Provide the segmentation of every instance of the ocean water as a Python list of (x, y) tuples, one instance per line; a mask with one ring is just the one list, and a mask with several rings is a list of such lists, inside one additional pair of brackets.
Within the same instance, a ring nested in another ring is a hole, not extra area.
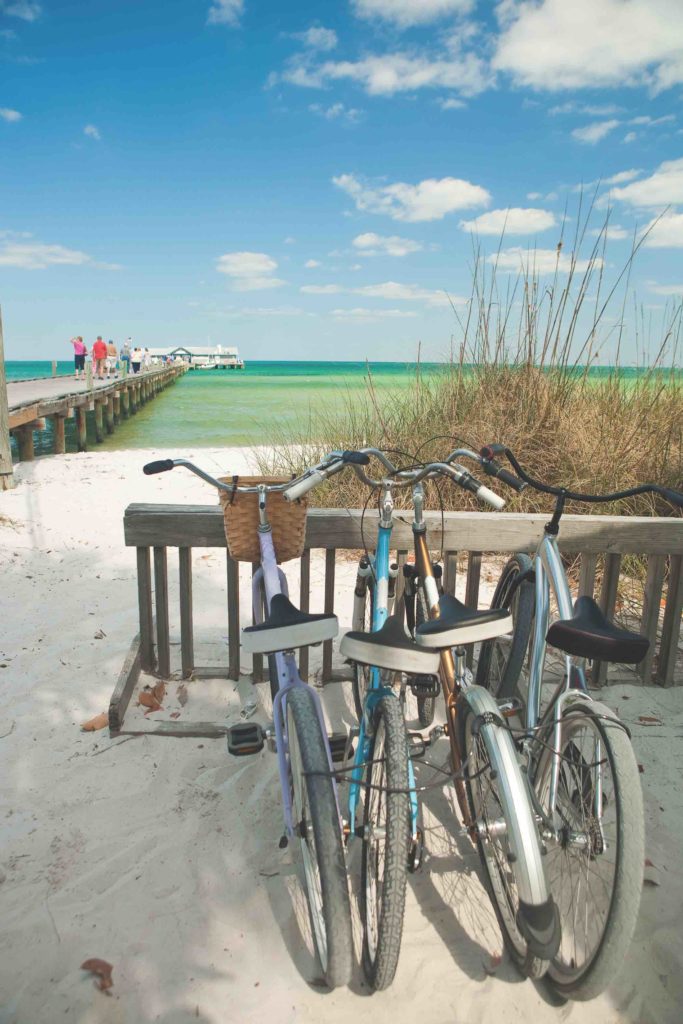
[[(191, 371), (133, 416), (121, 423), (99, 448), (111, 449), (157, 448), (170, 451), (175, 447), (258, 445), (272, 443), (274, 434), (305, 437), (308, 418), (318, 412), (344, 408), (345, 402), (368, 402), (368, 366), (362, 362), (250, 361), (244, 370)], [(415, 379), (415, 363), (375, 363), (370, 368), (378, 400)], [(51, 375), (52, 362), (6, 361), (7, 381)], [(39, 454), (51, 451), (52, 437), (49, 429), (35, 435), (36, 450)], [(421, 363), (421, 372), (426, 376), (446, 371), (449, 364)], [(76, 450), (74, 423), (67, 419), (67, 450)], [(57, 363), (58, 376), (73, 374), (73, 362), (69, 360)], [(635, 380), (643, 371), (629, 366), (618, 371), (624, 378)], [(613, 372), (608, 366), (591, 369), (591, 376), (597, 378)], [(89, 433), (94, 442), (94, 429), (89, 424)]]
[[(342, 408), (348, 399), (366, 402), (368, 368), (364, 362), (335, 362), (251, 361), (243, 370), (191, 371), (119, 426), (98, 448), (106, 450), (156, 447), (170, 450), (175, 446), (235, 446), (269, 444), (275, 430), (292, 434), (305, 431), (308, 417), (318, 411)], [(371, 364), (371, 373), (379, 398), (388, 391), (408, 384), (414, 377), (416, 364), (394, 363)], [(7, 381), (51, 375), (51, 362), (6, 362)], [(36, 449), (39, 454), (51, 450), (51, 433), (49, 429), (35, 436)], [(73, 422), (67, 419), (67, 450), (76, 450)], [(429, 374), (443, 372), (444, 364), (422, 364), (422, 373)], [(59, 361), (58, 376), (73, 374), (73, 362)]]

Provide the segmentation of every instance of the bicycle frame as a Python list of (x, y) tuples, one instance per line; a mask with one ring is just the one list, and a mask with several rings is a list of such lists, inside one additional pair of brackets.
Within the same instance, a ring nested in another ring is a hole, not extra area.
[[(559, 753), (561, 740), (562, 710), (568, 698), (590, 701), (583, 667), (576, 664), (573, 656), (565, 655), (566, 674), (554, 692), (545, 712), (541, 715), (541, 693), (546, 654), (546, 642), (550, 613), (550, 592), (554, 594), (560, 617), (566, 620), (573, 615), (572, 598), (555, 535), (545, 533), (538, 546), (533, 559), (535, 575), (535, 618), (530, 653), (530, 665), (525, 727), (528, 733), (535, 735), (547, 726), (553, 733), (553, 748), (548, 809), (552, 817), (555, 808), (561, 757)], [(597, 770), (596, 801), (600, 794), (600, 750), (596, 754)], [(596, 817), (602, 817), (601, 806), (596, 803)], [(534, 741), (531, 740), (530, 747), (533, 752)]]
[[(284, 815), (285, 833), (289, 839), (294, 838), (296, 823), (292, 819), (292, 786), (286, 720), (286, 697), (293, 687), (308, 685), (300, 678), (293, 651), (282, 651), (274, 655), (278, 673), (278, 690), (273, 700), (273, 720)], [(263, 511), (259, 539), (261, 554), (261, 565), (253, 579), (253, 598), (254, 618), (256, 623), (262, 622), (263, 595), (267, 611), (274, 596), (279, 593), (288, 594), (286, 576), (278, 566), (270, 527)], [(308, 687), (314, 702), (326, 748), (329, 770), (333, 773), (333, 765), (327, 735), (327, 728), (319, 696), (313, 688)], [(332, 775), (340, 828), (342, 823), (337, 785)]]
[[(349, 790), (349, 830), (351, 835), (355, 835), (356, 817), (362, 787), (363, 769), (370, 756), (373, 717), (375, 708), (380, 699), (386, 696), (396, 699), (394, 690), (383, 683), (381, 670), (373, 666), (370, 671), (370, 685), (365, 697)], [(370, 560), (370, 569), (375, 581), (375, 590), (371, 628), (373, 632), (379, 630), (387, 620), (389, 607), (390, 541), (393, 525), (393, 502), (390, 488), (384, 487), (382, 499), (382, 510), (375, 553)], [(411, 830), (412, 837), (417, 835), (419, 810), (412, 762), (408, 759)]]

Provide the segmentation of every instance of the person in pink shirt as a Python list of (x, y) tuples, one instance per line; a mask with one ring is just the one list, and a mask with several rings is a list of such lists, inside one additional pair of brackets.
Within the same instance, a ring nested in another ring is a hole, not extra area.
[(85, 377), (85, 361), (87, 354), (87, 347), (80, 335), (71, 339), (70, 343), (73, 345), (74, 349), (75, 374), (75, 378), (79, 380), (79, 376)]
[(107, 345), (99, 335), (92, 348), (93, 366), (93, 376), (97, 376), (100, 380), (104, 379), (104, 373), (107, 356)]

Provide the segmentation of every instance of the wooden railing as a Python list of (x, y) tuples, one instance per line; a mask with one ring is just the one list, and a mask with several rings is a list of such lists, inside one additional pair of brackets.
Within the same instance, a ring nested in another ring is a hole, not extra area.
[[(649, 655), (638, 669), (642, 680), (666, 686), (673, 685), (683, 609), (683, 519), (564, 515), (559, 540), (560, 550), (580, 557), (579, 594), (594, 594), (598, 559), (602, 556), (602, 581), (597, 599), (608, 617), (615, 609), (622, 558), (626, 554), (646, 555), (648, 567), (639, 629), (651, 639)], [(142, 669), (166, 677), (171, 673), (168, 576), (168, 548), (178, 548), (182, 675), (203, 671), (195, 665), (192, 593), (192, 548), (227, 548), (221, 511), (218, 506), (132, 504), (124, 514), (125, 544), (136, 547), (140, 629), (138, 655)], [(467, 553), (466, 603), (473, 608), (478, 604), (482, 553), (533, 552), (549, 516), (540, 514), (449, 512), (442, 514), (428, 511), (425, 516), (431, 550), (443, 550), (444, 586), (450, 594), (455, 590), (458, 555)], [(312, 549), (325, 551), (324, 611), (333, 612), (336, 551), (363, 549), (359, 510), (315, 509), (308, 513), (305, 552), (301, 559), (299, 607), (307, 612), (310, 607), (310, 559)], [(238, 679), (240, 668), (239, 565), (226, 552), (228, 648), (227, 678)], [(392, 540), (398, 564), (402, 566), (413, 546), (409, 514), (397, 513)], [(366, 515), (363, 532), (366, 545), (374, 546), (378, 516)], [(332, 671), (332, 641), (323, 648), (323, 679), (329, 679)], [(593, 665), (593, 682), (604, 683), (607, 665)], [(308, 649), (300, 651), (300, 671), (304, 679), (308, 676)], [(263, 678), (261, 658), (254, 658), (254, 680)], [(398, 572), (397, 599), (401, 596), (403, 576)], [(660, 612), (664, 589), (666, 593), (661, 625)]]

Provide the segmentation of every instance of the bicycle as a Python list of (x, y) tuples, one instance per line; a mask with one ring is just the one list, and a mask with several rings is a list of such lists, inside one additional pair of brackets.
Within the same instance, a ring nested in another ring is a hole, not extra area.
[(242, 631), (242, 646), (248, 653), (269, 655), (271, 693), (273, 697), (273, 729), (264, 729), (256, 723), (245, 722), (228, 728), (228, 752), (235, 756), (253, 755), (263, 749), (266, 740), (274, 742), (278, 763), (285, 831), (280, 843), (282, 849), (292, 840), (299, 839), (314, 944), (329, 989), (350, 982), (353, 953), (350, 905), (343, 840), (343, 826), (329, 740), (319, 696), (299, 677), (293, 650), (334, 638), (339, 630), (336, 615), (302, 613), (289, 601), (286, 577), (278, 565), (267, 509), (268, 494), (282, 493), (293, 501), (297, 480), (281, 484), (246, 486), (222, 483), (184, 459), (164, 459), (147, 464), (142, 470), (149, 475), (182, 466), (230, 497), (252, 493), (258, 497), (260, 564), (253, 581), (254, 624)]
[[(510, 450), (498, 444), (482, 448), (480, 459), (486, 471), (520, 490), (523, 485), (556, 497), (555, 510), (532, 557), (518, 552), (504, 566), (492, 602), (492, 609), (510, 611), (514, 624), (511, 634), (484, 642), (479, 658), (476, 683), (486, 687), (508, 714), (519, 713), (525, 723), (517, 738), (526, 758), (538, 815), (542, 820), (549, 885), (558, 905), (562, 926), (562, 942), (548, 969), (547, 979), (562, 996), (584, 1001), (601, 993), (621, 966), (632, 938), (639, 909), (644, 859), (644, 817), (638, 767), (627, 730), (608, 707), (593, 700), (588, 692), (582, 659), (637, 664), (647, 655), (648, 639), (610, 623), (592, 597), (582, 596), (573, 603), (557, 540), (566, 500), (591, 503), (608, 502), (647, 492), (657, 493), (673, 504), (683, 508), (683, 494), (650, 484), (606, 495), (581, 494), (542, 483), (528, 475)], [(541, 690), (547, 645), (563, 653), (566, 671), (545, 709), (541, 711)], [(560, 617), (550, 625), (550, 591), (554, 597)], [(496, 457), (506, 456), (517, 476), (502, 468)]]
[[(401, 471), (379, 450), (366, 447), (361, 454), (377, 458), (388, 472), (382, 480), (369, 477), (361, 464), (353, 464), (354, 473), (368, 486), (381, 489), (377, 546), (374, 558), (367, 553), (359, 568), (354, 619), (368, 606), (368, 596), (360, 594), (358, 584), (373, 578), (370, 601), (374, 631), (352, 630), (341, 639), (340, 653), (370, 671), (356, 674), (356, 700), (361, 706), (358, 743), (353, 764), (349, 802), (349, 835), (360, 831), (364, 840), (361, 907), (364, 926), (364, 969), (375, 988), (388, 984), (396, 967), (401, 941), (403, 896), (408, 860), (419, 863), (418, 800), (410, 757), (399, 762), (392, 752), (405, 745), (405, 724), (397, 716), (398, 703), (388, 684), (393, 672), (441, 677), (448, 719), (445, 729), (436, 728), (422, 744), (423, 749), (446, 732), (450, 741), (452, 774), (465, 827), (477, 845), (489, 878), (491, 893), (498, 917), (516, 937), (514, 952), (518, 965), (530, 975), (540, 976), (559, 945), (558, 915), (545, 883), (538, 830), (514, 746), (490, 693), (468, 683), (463, 645), (511, 629), (510, 615), (462, 611), (455, 599), (439, 596), (428, 551), (422, 514), (424, 498), (421, 480), (443, 475), (499, 509), (505, 502), (459, 466), (438, 463)], [(412, 485), (416, 565), (426, 596), (429, 619), (417, 629), (412, 643), (397, 615), (388, 616), (389, 552), (393, 507), (392, 490)], [(311, 472), (310, 488), (316, 485), (340, 453), (332, 453)], [(363, 774), (365, 778), (365, 815), (361, 831), (355, 824)], [(377, 735), (387, 736), (387, 755), (377, 748)], [(393, 709), (382, 715), (378, 729), (378, 709)], [(384, 793), (384, 800), (372, 799), (375, 792)]]

